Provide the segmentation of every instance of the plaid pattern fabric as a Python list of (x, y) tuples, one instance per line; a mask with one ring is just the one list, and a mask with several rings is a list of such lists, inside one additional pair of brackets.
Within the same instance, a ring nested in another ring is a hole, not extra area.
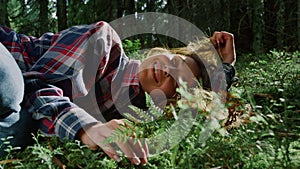
[(227, 63), (223, 63), (223, 68), (226, 78), (225, 76), (227, 85), (227, 90), (229, 90), (229, 89), (233, 83), (236, 79), (235, 77), (236, 73), (236, 69), (232, 65)]
[[(55, 34), (47, 33), (38, 38), (17, 33), (6, 27), (0, 27), (0, 41), (10, 51), (23, 73), (25, 84), (25, 95), (22, 107), (32, 114), (33, 118), (39, 120), (41, 131), (48, 135), (57, 135), (62, 139), (66, 138), (70, 139), (74, 139), (78, 130), (104, 119), (105, 114), (112, 118), (121, 117), (116, 115), (119, 112), (123, 113), (129, 111), (127, 107), (130, 102), (143, 108), (145, 97), (137, 78), (138, 69), (140, 62), (135, 60), (129, 60), (122, 50), (121, 42), (115, 31), (104, 21), (89, 25), (75, 26)], [(221, 81), (225, 79), (229, 88), (235, 75), (235, 71), (234, 66), (223, 64), (223, 70), (220, 68), (211, 80), (218, 85), (225, 84)]]
[[(138, 96), (144, 94), (139, 85), (137, 77), (137, 73), (140, 62), (133, 60), (129, 60), (122, 50), (121, 42), (115, 31), (104, 21), (89, 25), (75, 26), (55, 34), (47, 33), (39, 38), (18, 34), (12, 30), (6, 27), (0, 27), (0, 40), (12, 54), (23, 73), (25, 84), (25, 95), (23, 103), (23, 108), (33, 115), (33, 118), (40, 121), (40, 128), (42, 132), (48, 135), (57, 135), (62, 139), (66, 138), (70, 139), (74, 139), (76, 134), (82, 127), (90, 125), (103, 119), (101, 113), (114, 113), (118, 112), (114, 104), (115, 99), (120, 95), (127, 94), (129, 99), (133, 99)], [(118, 99), (121, 105), (128, 105), (129, 100), (122, 100)]]

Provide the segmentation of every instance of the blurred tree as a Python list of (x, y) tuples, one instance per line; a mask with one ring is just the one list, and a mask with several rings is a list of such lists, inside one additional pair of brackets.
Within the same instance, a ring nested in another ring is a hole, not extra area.
[[(252, 51), (252, 49), (251, 45), (253, 41), (253, 35), (251, 23), (252, 20), (251, 15), (251, 11), (252, 7), (250, 7), (248, 3), (252, 3), (248, 0), (231, 0), (230, 3), (230, 28), (229, 32), (233, 33), (235, 36), (236, 46), (239, 51), (243, 53), (244, 52)], [(220, 31), (221, 29), (216, 28)]]
[(298, 0), (297, 3), (297, 34), (298, 38), (297, 36), (298, 40), (297, 38), (297, 45), (298, 43), (297, 47), (299, 51), (300, 49), (300, 0)]
[(297, 47), (297, 36), (298, 32), (297, 27), (297, 20), (299, 20), (298, 13), (297, 15), (298, 8), (297, 10), (298, 5), (296, 4), (299, 3), (295, 0), (290, 0), (288, 1), (283, 1), (284, 3), (284, 19), (283, 17), (284, 23), (284, 30), (283, 34), (284, 48), (288, 50), (295, 50)]
[(276, 27), (275, 25), (276, 31), (276, 44), (278, 48), (282, 49), (284, 45), (284, 35), (283, 37), (285, 30), (285, 23), (284, 19), (285, 9), (285, 2), (281, 0), (278, 0), (276, 4), (278, 5), (278, 9), (276, 13)]
[(155, 12), (157, 8), (155, 2), (157, 1), (147, 0), (146, 3), (146, 8), (145, 8), (147, 12)]
[(264, 9), (263, 2), (262, 0), (249, 0), (249, 5), (251, 5), (252, 9), (252, 15), (251, 20), (252, 20), (251, 24), (253, 35), (253, 37), (252, 48), (255, 53), (259, 54), (263, 53), (263, 31), (264, 25), (262, 16), (263, 16)]
[(41, 21), (39, 13), (39, 3), (35, 1), (31, 0), (26, 1), (28, 2), (24, 2), (24, 9), (22, 15), (19, 16), (19, 22), (16, 20), (13, 22), (17, 22), (19, 23), (16, 23), (17, 30), (22, 33), (34, 36), (39, 36), (40, 34), (40, 23)]
[(66, 0), (57, 0), (57, 10), (56, 14), (57, 18), (58, 29), (59, 31), (62, 30), (66, 29), (68, 27), (67, 24), (67, 7)]
[[(287, 47), (293, 50), (300, 47), (300, 0), (220, 0), (116, 0), (113, 1), (109, 0), (52, 0), (48, 1), (44, 0), (0, 0), (0, 8), (2, 13), (0, 16), (0, 24), (8, 25), (20, 32), (35, 36), (39, 36), (46, 31), (54, 31), (61, 30), (74, 25), (93, 23), (99, 21), (105, 21), (109, 22), (121, 17), (138, 12), (160, 12), (172, 14), (181, 17), (194, 24), (210, 37), (214, 31), (225, 30), (231, 32), (235, 35), (237, 50), (244, 52), (263, 52), (275, 48), (282, 49)], [(177, 46), (181, 44), (162, 36), (153, 34), (151, 35), (137, 35), (134, 39), (139, 38), (142, 44), (155, 45)], [(180, 27), (175, 22), (173, 27)], [(144, 19), (141, 17), (135, 19)], [(132, 29), (136, 29), (133, 25)]]
[(127, 15), (134, 14), (136, 10), (135, 5), (135, 0), (124, 0), (125, 7), (125, 11), (124, 14)]
[(117, 18), (119, 18), (123, 16), (123, 13), (125, 9), (125, 4), (124, 6), (123, 0), (117, 0)]
[(87, 24), (89, 21), (90, 16), (88, 16), (92, 13), (85, 11), (88, 10), (87, 4), (85, 4), (83, 0), (68, 0), (67, 7), (67, 23), (68, 27), (75, 25), (83, 24)]
[(121, 16), (123, 16), (125, 8), (124, 3), (122, 0), (113, 1), (109, 0), (100, 0), (102, 1), (96, 0), (88, 0), (86, 4), (86, 9), (90, 12), (86, 12), (85, 10), (85, 22), (86, 20), (89, 24), (90, 23), (101, 21), (104, 21), (109, 22), (117, 18), (118, 18), (119, 14)]
[(0, 9), (1, 13), (0, 18), (0, 25), (10, 26), (10, 24), (8, 18), (8, 13), (7, 8), (8, 4), (8, 0), (0, 0)]
[(265, 27), (264, 38), (265, 50), (267, 51), (271, 49), (271, 46), (276, 46), (276, 36), (277, 32), (274, 26), (274, 23), (276, 23), (276, 11), (278, 11), (278, 3), (274, 3), (274, 1), (272, 0), (265, 0), (264, 5), (264, 19)]
[(12, 27), (17, 31), (19, 31), (19, 29), (24, 22), (24, 17), (26, 8), (25, 1), (23, 0), (8, 0), (7, 8), (8, 12), (8, 15), (10, 23), (10, 27)]
[(40, 35), (44, 33), (49, 31), (49, 26), (48, 28), (49, 22), (48, 16), (49, 12), (48, 5), (49, 5), (49, 1), (47, 0), (40, 0), (38, 1), (39, 5), (39, 33)]
[(228, 31), (230, 32), (231, 28), (231, 21), (230, 16), (231, 18), (231, 12), (232, 12), (230, 7), (231, 5), (231, 1), (229, 0), (220, 0), (220, 10), (222, 11), (221, 16), (223, 24), (222, 23), (223, 30)]

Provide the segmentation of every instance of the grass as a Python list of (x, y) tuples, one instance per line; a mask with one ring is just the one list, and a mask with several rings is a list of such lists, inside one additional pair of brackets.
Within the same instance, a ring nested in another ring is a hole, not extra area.
[[(36, 143), (22, 151), (16, 151), (12, 148), (8, 156), (0, 159), (0, 168), (113, 168), (147, 168), (151, 169), (162, 168), (247, 168), (298, 168), (300, 164), (300, 83), (300, 52), (292, 52), (294, 53), (273, 50), (267, 54), (256, 56), (252, 54), (248, 54), (239, 56), (236, 64), (239, 80), (233, 87), (231, 91), (234, 96), (238, 97), (244, 106), (249, 105), (252, 107), (252, 113), (239, 123), (235, 123), (235, 127), (227, 128), (227, 134), (220, 132), (214, 132), (210, 138), (204, 143), (199, 141), (199, 133), (201, 133), (203, 126), (197, 122), (193, 127), (191, 131), (178, 145), (163, 153), (149, 158), (149, 163), (145, 166), (133, 166), (127, 159), (123, 157), (121, 162), (117, 163), (110, 159), (100, 150), (92, 151), (77, 141), (69, 141), (65, 143), (60, 142), (57, 138), (46, 138), (41, 135), (35, 136)], [(168, 118), (159, 122), (163, 125), (168, 124)], [(204, 116), (199, 116), (197, 120), (201, 121)]]

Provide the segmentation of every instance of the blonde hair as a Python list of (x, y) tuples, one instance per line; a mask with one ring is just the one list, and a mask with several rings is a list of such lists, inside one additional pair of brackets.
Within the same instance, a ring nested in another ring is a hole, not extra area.
[(205, 89), (211, 90), (211, 84), (210, 77), (213, 71), (217, 70), (218, 61), (220, 60), (218, 55), (216, 51), (209, 38), (201, 38), (203, 39), (198, 39), (194, 42), (190, 42), (187, 46), (183, 47), (175, 48), (165, 48), (157, 47), (153, 48), (147, 53), (147, 57), (148, 57), (160, 54), (177, 54), (182, 55), (193, 58), (199, 67), (201, 75), (197, 76), (195, 77), (199, 77), (198, 81), (202, 81), (202, 87)]

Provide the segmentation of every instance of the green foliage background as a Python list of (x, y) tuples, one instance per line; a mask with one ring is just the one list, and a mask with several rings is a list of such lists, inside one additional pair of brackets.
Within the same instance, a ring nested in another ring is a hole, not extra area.
[[(195, 123), (188, 136), (181, 141), (180, 144), (165, 152), (149, 158), (148, 164), (144, 166), (134, 166), (123, 156), (122, 161), (118, 163), (110, 159), (100, 150), (92, 151), (78, 141), (70, 141), (63, 143), (56, 138), (47, 138), (41, 135), (35, 136), (36, 143), (22, 151), (18, 151), (11, 147), (9, 151), (9, 155), (0, 161), (0, 168), (61, 168), (62, 164), (70, 168), (147, 168), (151, 169), (170, 168), (187, 168), (191, 169), (198, 168), (259, 168), (263, 169), (268, 168), (299, 168), (300, 164), (300, 112), (299, 91), (300, 52), (288, 52), (273, 50), (268, 53), (263, 55), (259, 55), (247, 54), (238, 56), (236, 65), (239, 81), (231, 88), (231, 93), (237, 97), (245, 104), (250, 104), (252, 108), (252, 115), (244, 122), (229, 129), (227, 134), (215, 131), (209, 139), (204, 143), (199, 141), (199, 135), (203, 128), (201, 121), (203, 121), (203, 116), (199, 115), (197, 119), (199, 123)], [(140, 46), (138, 41), (133, 42), (125, 41), (125, 50), (133, 56)], [(172, 119), (160, 119), (159, 126), (161, 130), (167, 129), (169, 125), (173, 122)]]
[[(238, 54), (236, 65), (238, 80), (231, 89), (231, 93), (242, 101), (244, 105), (250, 104), (252, 108), (252, 116), (228, 129), (228, 134), (216, 131), (205, 143), (199, 142), (199, 137), (203, 127), (200, 123), (196, 123), (187, 137), (176, 146), (168, 151), (150, 158), (147, 166), (134, 166), (124, 157), (121, 162), (117, 163), (107, 157), (101, 150), (92, 151), (77, 141), (70, 141), (63, 143), (56, 138), (47, 138), (40, 134), (35, 136), (36, 144), (20, 151), (17, 147), (8, 147), (9, 155), (0, 159), (0, 168), (63, 168), (63, 164), (68, 168), (163, 168), (252, 168), (300, 168), (300, 162), (300, 58), (299, 48), (300, 32), (300, 0), (276, 0), (272, 1), (250, 0), (191, 0), (187, 1), (177, 0), (160, 0), (156, 1), (144, 0), (56, 0), (67, 4), (66, 24), (68, 27), (80, 24), (87, 24), (103, 20), (109, 22), (120, 17), (137, 12), (162, 12), (176, 15), (185, 19), (194, 24), (209, 35), (218, 30), (226, 30), (235, 34), (236, 46)], [(0, 4), (1, 13), (0, 24), (10, 26), (18, 32), (39, 37), (44, 33), (40, 25), (47, 25), (50, 32), (57, 32), (59, 24), (55, 15), (58, 2), (52, 0), (48, 1), (48, 20), (40, 20), (40, 6), (46, 0), (2, 0)], [(136, 51), (145, 48), (162, 45), (173, 47), (181, 44), (159, 35), (141, 35), (136, 37), (124, 40), (123, 45), (128, 56), (141, 59), (146, 56)], [(160, 119), (155, 126), (142, 129), (146, 133), (158, 128), (162, 130), (167, 129), (174, 119)], [(197, 117), (199, 122), (203, 121), (203, 115)], [(3, 13), (7, 10), (7, 14)]]
[[(38, 37), (47, 31), (52, 32), (56, 32), (75, 25), (85, 24), (89, 24), (100, 21), (110, 22), (121, 17), (135, 13), (152, 12), (161, 12), (175, 15), (185, 19), (199, 28), (208, 35), (212, 35), (214, 31), (225, 30), (235, 34), (236, 45), (239, 50), (246, 53), (250, 52), (259, 54), (267, 52), (274, 48), (284, 50), (294, 51), (300, 48), (300, 0), (154, 0), (70, 0), (1, 0), (0, 5), (2, 15), (0, 15), (0, 25), (6, 25), (21, 33)], [(148, 49), (150, 44), (163, 45), (167, 42), (169, 46), (173, 47), (179, 44), (169, 43), (167, 38), (156, 35), (143, 35), (138, 37), (141, 41), (143, 47)], [(48, 19), (45, 17), (48, 13)]]

